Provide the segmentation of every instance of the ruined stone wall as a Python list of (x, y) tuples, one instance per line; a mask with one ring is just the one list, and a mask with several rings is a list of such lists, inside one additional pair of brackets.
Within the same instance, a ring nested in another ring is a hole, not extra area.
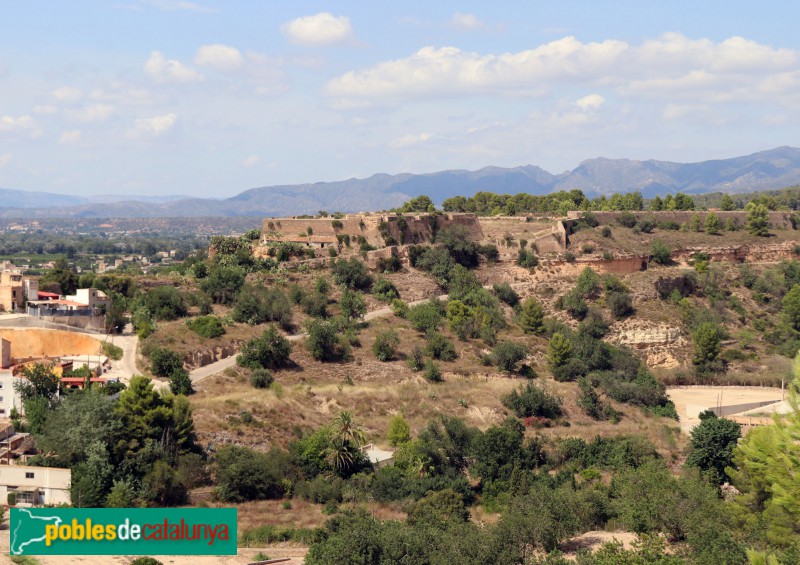
[(649, 261), (648, 257), (631, 256), (633, 257), (621, 257), (608, 260), (581, 260), (570, 263), (563, 261), (557, 260), (546, 262), (547, 266), (551, 266), (557, 268), (562, 275), (566, 274), (576, 276), (587, 266), (599, 274), (604, 274), (608, 273), (618, 275), (625, 275), (646, 270)]
[(559, 240), (557, 233), (551, 233), (534, 238), (532, 242), (535, 247), (537, 254), (552, 253), (560, 253), (566, 250), (565, 241), (563, 234)]
[[(658, 222), (674, 222), (680, 224), (690, 222), (695, 214), (699, 215), (700, 221), (704, 222), (709, 212), (705, 211), (638, 211), (633, 213), (637, 218), (652, 217)], [(777, 229), (792, 229), (791, 213), (783, 211), (769, 211), (769, 218), (771, 227)], [(735, 211), (714, 211), (724, 225), (730, 218), (741, 228), (745, 225), (748, 212), (741, 210)], [(592, 211), (592, 215), (602, 224), (615, 224), (623, 212), (615, 211)], [(569, 212), (568, 218), (578, 218), (583, 212)], [(566, 220), (570, 230), (574, 220)]]
[[(399, 215), (395, 214), (378, 214), (374, 215), (349, 215), (338, 220), (329, 217), (304, 219), (294, 218), (268, 218), (263, 220), (261, 240), (273, 240), (277, 237), (294, 236), (307, 233), (310, 227), (314, 236), (324, 236), (349, 235), (351, 240), (361, 235), (370, 244), (377, 247), (385, 246), (386, 242), (382, 231), (392, 238), (396, 244), (429, 243), (433, 241), (436, 232), (449, 226), (459, 225), (465, 227), (471, 240), (480, 241), (483, 236), (479, 221), (474, 214)], [(334, 222), (341, 222), (341, 227), (334, 228)]]
[(695, 254), (701, 252), (706, 253), (712, 261), (739, 262), (775, 262), (785, 259), (796, 259), (795, 249), (796, 243), (791, 241), (777, 244), (764, 244), (706, 247), (690, 247), (673, 252), (671, 256), (674, 261), (688, 261)]

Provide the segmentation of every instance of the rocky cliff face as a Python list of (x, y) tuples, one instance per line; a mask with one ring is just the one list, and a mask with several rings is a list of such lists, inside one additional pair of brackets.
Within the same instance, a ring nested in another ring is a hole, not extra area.
[(226, 345), (194, 351), (184, 357), (184, 364), (187, 369), (192, 370), (212, 363), (236, 354), (245, 341), (237, 340)]
[(642, 351), (646, 356), (648, 366), (655, 367), (671, 368), (680, 366), (683, 359), (686, 355), (685, 349), (689, 342), (680, 327), (666, 324), (655, 324), (636, 320), (637, 321), (624, 322), (614, 327), (611, 334), (607, 337), (607, 341)]

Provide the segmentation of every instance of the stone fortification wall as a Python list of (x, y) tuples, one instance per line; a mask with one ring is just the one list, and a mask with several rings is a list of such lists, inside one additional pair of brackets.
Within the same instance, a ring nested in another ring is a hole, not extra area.
[[(633, 212), (637, 219), (651, 217), (657, 222), (674, 222), (680, 224), (690, 222), (695, 214), (699, 215), (701, 223), (705, 221), (708, 211), (661, 211), (657, 212), (647, 211)], [(770, 211), (769, 218), (771, 227), (777, 229), (792, 229), (791, 213), (783, 211)], [(731, 218), (740, 228), (745, 225), (748, 212), (741, 210), (735, 211), (714, 211), (724, 225)], [(602, 224), (615, 224), (623, 212), (613, 211), (592, 211), (592, 215)], [(564, 221), (570, 231), (575, 220), (581, 216), (584, 212), (574, 211), (568, 213), (569, 220)]]
[(349, 215), (341, 219), (325, 218), (268, 218), (263, 220), (261, 238), (262, 242), (280, 240), (288, 236), (293, 237), (308, 233), (309, 227), (313, 236), (323, 236), (334, 237), (338, 235), (348, 235), (352, 239), (362, 235), (372, 246), (381, 247), (390, 244), (430, 243), (434, 240), (436, 232), (449, 226), (463, 226), (467, 231), (469, 239), (479, 242), (483, 236), (479, 222), (475, 214), (429, 214), (413, 215), (377, 214), (375, 215)]
[(798, 258), (795, 252), (796, 242), (789, 241), (778, 244), (765, 244), (707, 247), (691, 247), (675, 251), (671, 254), (673, 261), (688, 261), (698, 252), (706, 253), (712, 261), (739, 262), (775, 262), (785, 259), (794, 259)]
[(587, 266), (599, 274), (604, 274), (608, 273), (618, 275), (625, 275), (646, 270), (649, 261), (649, 257), (632, 256), (630, 257), (620, 257), (609, 260), (601, 260), (585, 259), (569, 263), (561, 260), (548, 261), (545, 265), (557, 268), (560, 275), (565, 275), (578, 276)]

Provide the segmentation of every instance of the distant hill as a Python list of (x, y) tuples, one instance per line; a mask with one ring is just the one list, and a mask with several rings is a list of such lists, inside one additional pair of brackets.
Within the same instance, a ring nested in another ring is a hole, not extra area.
[(7, 208), (20, 208), (24, 209), (45, 208), (50, 208), (79, 205), (90, 202), (87, 198), (77, 196), (40, 192), (34, 192), (0, 188), (0, 209)]
[(539, 167), (530, 165), (512, 168), (486, 167), (476, 171), (454, 170), (425, 174), (376, 174), (368, 178), (308, 184), (270, 186), (250, 189), (230, 198), (220, 200), (166, 196), (123, 199), (109, 196), (87, 198), (0, 189), (0, 217), (190, 217), (213, 216), (283, 216), (314, 213), (320, 210), (351, 212), (390, 209), (413, 197), (426, 194), (438, 203), (455, 195), (470, 196), (479, 191), (543, 194), (560, 190), (581, 189), (589, 196), (619, 192), (641, 191), (645, 197), (680, 192), (699, 194), (713, 192), (741, 193), (750, 191), (775, 189), (800, 184), (800, 149), (787, 146), (742, 157), (683, 164), (664, 161), (595, 158), (583, 162), (572, 171), (554, 175)]

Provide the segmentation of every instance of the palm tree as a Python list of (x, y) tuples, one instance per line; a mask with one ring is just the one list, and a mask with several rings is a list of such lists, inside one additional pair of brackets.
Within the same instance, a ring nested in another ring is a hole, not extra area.
[(348, 411), (341, 411), (331, 423), (336, 439), (349, 443), (357, 448), (364, 444), (366, 440), (365, 434), (359, 423), (356, 422), (353, 413)]
[(332, 421), (330, 425), (334, 435), (329, 447), (326, 457), (333, 468), (340, 473), (348, 471), (358, 460), (360, 446), (365, 443), (365, 434), (360, 425), (355, 420), (353, 413), (348, 411), (341, 411)]

